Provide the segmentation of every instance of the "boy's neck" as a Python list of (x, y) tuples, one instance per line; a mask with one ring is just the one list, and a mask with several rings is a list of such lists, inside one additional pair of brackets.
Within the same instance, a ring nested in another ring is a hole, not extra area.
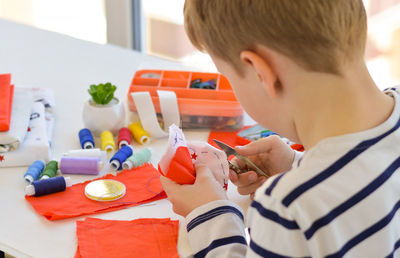
[(307, 150), (309, 149), (325, 138), (363, 131), (377, 126), (385, 121), (390, 115), (394, 106), (394, 100), (379, 90), (370, 76), (364, 62), (360, 62), (359, 64), (351, 66), (345, 73), (343, 77), (320, 73), (311, 73), (303, 77), (299, 83), (298, 79), (295, 89), (294, 121), (296, 128), (298, 137)]

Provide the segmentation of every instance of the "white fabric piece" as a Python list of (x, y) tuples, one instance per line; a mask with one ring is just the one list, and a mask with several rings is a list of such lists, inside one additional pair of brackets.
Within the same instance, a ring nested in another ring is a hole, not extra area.
[(174, 156), (178, 147), (187, 147), (187, 143), (186, 142), (185, 137), (181, 129), (180, 129), (175, 125), (171, 125), (169, 128), (169, 139), (166, 152), (165, 153), (162, 157), (159, 163), (160, 168), (163, 173), (166, 172), (172, 159)]
[(196, 141), (192, 142), (186, 142), (185, 137), (181, 129), (174, 125), (169, 126), (169, 139), (166, 152), (161, 159), (159, 163), (160, 169), (164, 174), (167, 170), (171, 161), (175, 154), (178, 147), (186, 147), (191, 155), (192, 161), (194, 165), (203, 165), (208, 167), (211, 171), (218, 182), (226, 189), (228, 184), (229, 172), (229, 167), (226, 154), (222, 151), (216, 148), (205, 142)]
[(226, 188), (228, 184), (229, 172), (229, 167), (226, 154), (222, 151), (205, 142), (196, 141), (194, 142), (188, 142), (188, 148), (192, 158), (194, 166), (201, 165), (208, 167), (211, 171), (218, 182), (225, 188)]
[(47, 135), (47, 129), (45, 119), (45, 112), (43, 104), (39, 102), (35, 102), (32, 107), (32, 112), (30, 116), (29, 130), (24, 140), (16, 151), (9, 152), (0, 154), (0, 167), (28, 166), (32, 164), (36, 160), (43, 160), (46, 162), (48, 162), (50, 158), (50, 149), (48, 140)]
[(12, 109), (10, 126), (10, 130), (5, 132), (0, 132), (0, 153), (17, 150), (26, 135), (30, 116), (33, 103), (33, 96), (31, 91), (27, 91), (22, 88), (15, 88), (14, 93)]
[[(131, 95), (135, 104), (142, 126), (147, 133), (152, 137), (159, 138), (169, 136), (160, 126), (158, 122), (156, 112), (149, 92), (132, 92)], [(168, 128), (173, 124), (179, 125), (180, 121), (180, 117), (177, 102), (176, 94), (171, 91), (157, 91), (159, 98), (161, 110), (164, 122), (164, 128)]]
[(51, 142), (53, 137), (54, 125), (55, 120), (54, 115), (55, 102), (54, 93), (52, 89), (46, 88), (32, 88), (28, 89), (31, 90), (33, 95), (33, 100), (36, 102), (40, 102), (44, 105), (45, 111), (45, 119), (46, 123), (47, 137), (50, 145), (51, 147)]

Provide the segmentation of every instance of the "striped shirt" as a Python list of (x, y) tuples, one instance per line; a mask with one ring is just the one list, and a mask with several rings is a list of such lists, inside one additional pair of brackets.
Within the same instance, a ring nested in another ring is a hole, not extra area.
[[(240, 207), (231, 202), (224, 200), (212, 202), (194, 210), (186, 218), (186, 226), (189, 242), (195, 257), (364, 257), (400, 257), (400, 96), (399, 91), (392, 87), (385, 92), (395, 98), (395, 106), (391, 115), (385, 122), (374, 128), (360, 132), (325, 139), (309, 150), (295, 163), (290, 171), (269, 178), (256, 192), (254, 200), (248, 210), (246, 224)], [(245, 225), (251, 237), (248, 243), (245, 237)]]

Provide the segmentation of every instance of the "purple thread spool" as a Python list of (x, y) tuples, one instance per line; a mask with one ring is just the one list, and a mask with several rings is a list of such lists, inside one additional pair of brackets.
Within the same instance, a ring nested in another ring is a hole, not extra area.
[(66, 156), (62, 157), (59, 164), (60, 170), (63, 174), (79, 174), (98, 175), (100, 170), (102, 169), (103, 164), (98, 157), (75, 157)]

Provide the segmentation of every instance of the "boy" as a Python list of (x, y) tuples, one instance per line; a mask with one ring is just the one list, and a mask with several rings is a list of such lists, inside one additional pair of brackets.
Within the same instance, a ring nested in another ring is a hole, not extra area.
[(305, 155), (293, 163), (294, 153), (276, 137), (269, 137), (236, 150), (249, 157), (271, 175), (265, 182), (253, 172), (231, 177), (241, 194), (250, 194), (257, 190), (246, 217), (246, 225), (249, 229), (250, 243), (246, 243), (244, 217), (239, 207), (228, 200), (225, 193), (205, 166), (196, 168), (196, 182), (192, 185), (179, 185), (163, 176), (162, 183), (176, 213), (185, 216), (190, 245), (196, 257), (362, 257), (400, 257), (400, 129), (400, 94), (393, 88), (384, 92), (379, 91), (369, 74), (363, 59), (366, 37), (366, 14), (361, 0), (187, 0), (185, 4), (185, 25), (189, 36), (195, 46), (209, 53), (220, 72), (226, 75), (244, 109), (260, 124), (306, 147)]

